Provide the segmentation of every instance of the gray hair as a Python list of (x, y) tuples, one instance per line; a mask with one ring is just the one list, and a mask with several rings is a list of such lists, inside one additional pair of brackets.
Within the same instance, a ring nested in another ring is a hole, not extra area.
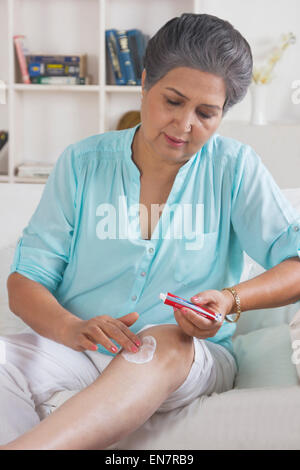
[(226, 98), (223, 110), (224, 115), (229, 108), (243, 99), (251, 82), (252, 76), (253, 60), (250, 46), (245, 39), (229, 22), (208, 14), (199, 14), (185, 13), (170, 20), (158, 30), (156, 34), (149, 40), (144, 57), (144, 67), (146, 71), (145, 89), (148, 90), (171, 70), (178, 67), (190, 67), (222, 77), (226, 87)]

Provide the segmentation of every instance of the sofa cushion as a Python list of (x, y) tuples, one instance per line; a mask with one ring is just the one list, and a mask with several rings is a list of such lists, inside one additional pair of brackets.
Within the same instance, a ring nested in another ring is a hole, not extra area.
[(209, 396), (202, 396), (183, 408), (164, 413), (156, 413), (142, 426), (130, 435), (113, 444), (109, 449), (132, 450), (152, 449), (187, 450), (191, 449), (210, 450), (299, 450), (300, 422), (299, 418), (300, 400), (299, 386), (295, 386), (272, 388), (256, 388), (230, 391)]
[(17, 333), (18, 332), (23, 331), (26, 326), (24, 322), (18, 317), (11, 312), (9, 308), (7, 288), (6, 286), (7, 278), (9, 274), (10, 270), (10, 266), (13, 260), (15, 250), (15, 246), (12, 244), (7, 246), (0, 249), (0, 335)]
[[(232, 390), (220, 394), (214, 393), (209, 396), (204, 395), (196, 399), (189, 405), (163, 413), (156, 412), (140, 427), (132, 433), (111, 445), (106, 449), (113, 450), (191, 450), (195, 449), (202, 450), (299, 450), (300, 421), (299, 414), (295, 411), (300, 409), (300, 394), (298, 385), (283, 387), (272, 387)], [(78, 392), (74, 391), (63, 391), (54, 395), (40, 412), (42, 419)]]
[(299, 379), (300, 379), (300, 310), (297, 311), (297, 312), (290, 323), (289, 328), (290, 326), (290, 331), (292, 350), (293, 348), (292, 360), (293, 364), (295, 364)]
[(9, 310), (6, 284), (7, 278), (10, 272), (10, 267), (12, 263), (17, 242), (23, 230), (28, 223), (39, 202), (44, 188), (44, 184), (0, 184), (0, 199), (7, 202), (1, 206), (1, 226), (6, 228), (0, 231), (0, 335), (17, 333), (24, 330), (26, 326), (23, 321)]
[(289, 324), (296, 313), (300, 308), (300, 302), (297, 303), (275, 308), (252, 310), (247, 311), (242, 313), (237, 323), (237, 328), (234, 337), (254, 331), (262, 328), (273, 327), (283, 324)]
[(0, 200), (6, 203), (1, 205), (1, 226), (6, 228), (0, 231), (0, 249), (10, 246), (15, 246), (19, 237), (22, 235), (22, 231), (28, 223), (40, 200), (42, 192), (44, 188), (44, 184), (0, 184)]
[[(237, 324), (235, 335), (236, 336), (247, 333), (254, 330), (262, 328), (271, 327), (284, 323), (289, 324), (295, 314), (300, 308), (300, 302), (297, 303), (278, 308), (254, 310), (243, 312)], [(264, 268), (257, 263), (244, 252), (244, 270), (242, 275), (241, 282), (255, 277), (264, 272)], [(283, 194), (300, 214), (300, 188), (294, 188), (290, 189), (281, 190)]]
[(292, 362), (292, 350), (290, 338), (289, 324), (282, 324), (276, 326), (263, 328), (238, 336), (234, 340), (234, 348), (238, 363), (238, 371), (234, 385), (235, 389), (262, 387), (276, 387), (292, 385), (297, 385), (299, 382), (295, 366)]

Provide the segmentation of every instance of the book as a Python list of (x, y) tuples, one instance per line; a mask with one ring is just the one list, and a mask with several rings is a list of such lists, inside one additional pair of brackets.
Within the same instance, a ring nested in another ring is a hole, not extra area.
[(43, 162), (32, 161), (28, 161), (23, 163), (16, 167), (16, 175), (20, 177), (48, 177), (53, 169), (54, 168), (54, 164), (53, 163)]
[[(116, 85), (141, 85), (141, 77), (144, 66), (143, 62), (146, 48), (149, 39), (149, 35), (144, 34), (140, 29), (122, 30), (110, 29), (112, 30), (106, 30), (106, 42), (107, 50), (108, 66), (110, 65), (113, 73), (113, 78)], [(108, 67), (108, 73), (110, 71), (110, 67)], [(109, 74), (107, 79), (110, 79)]]
[(79, 64), (82, 59), (84, 55), (45, 55), (29, 54), (26, 56), (27, 62), (28, 64), (33, 62), (52, 63), (77, 64)]
[(20, 70), (23, 82), (23, 83), (27, 84), (31, 83), (28, 71), (27, 64), (25, 56), (25, 49), (24, 42), (25, 36), (21, 35), (15, 35), (13, 37), (15, 48), (16, 53)]
[(31, 77), (46, 76), (72, 76), (79, 77), (80, 70), (79, 66), (75, 65), (58, 64), (52, 63), (33, 62), (28, 65), (28, 70), (30, 78)]
[(126, 83), (125, 77), (122, 70), (119, 55), (119, 49), (120, 51), (119, 44), (117, 38), (115, 28), (110, 30), (106, 30), (105, 34), (106, 38), (106, 45), (108, 57), (110, 61), (114, 78), (116, 85), (125, 85)]
[(126, 85), (136, 85), (137, 83), (134, 66), (131, 54), (128, 43), (128, 38), (126, 30), (117, 30), (117, 36), (119, 43), (119, 59), (121, 67), (122, 72), (125, 78)]
[(32, 77), (31, 82), (32, 80), (32, 84), (57, 85), (86, 85), (90, 84), (90, 76), (84, 77), (60, 76), (41, 76), (39, 77)]
[[(72, 76), (85, 77), (87, 74), (87, 55), (83, 54), (79, 56), (50, 56), (42, 55), (44, 56), (31, 55), (27, 56), (27, 61), (28, 69), (30, 77), (39, 76)], [(34, 60), (34, 58), (38, 59), (40, 60)]]
[(146, 47), (149, 37), (142, 33), (142, 31), (138, 29), (132, 29), (127, 31), (128, 41), (129, 47), (131, 54), (135, 71), (137, 85), (141, 85), (141, 80), (142, 72), (144, 67), (143, 62)]

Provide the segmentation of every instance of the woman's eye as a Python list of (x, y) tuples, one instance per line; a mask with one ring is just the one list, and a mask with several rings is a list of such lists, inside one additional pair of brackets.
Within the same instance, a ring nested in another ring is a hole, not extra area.
[[(209, 115), (204, 113), (201, 111), (197, 111), (198, 116), (199, 116), (204, 119), (209, 119), (213, 117), (213, 115)], [(168, 98), (166, 98), (167, 103), (171, 105), (172, 106), (177, 106), (181, 105), (181, 103), (176, 101), (174, 101)]]
[(167, 103), (174, 106), (180, 105), (180, 103), (175, 101), (173, 101), (169, 99), (167, 99)]
[(210, 115), (208, 115), (202, 112), (198, 111), (198, 115), (204, 119), (209, 119), (213, 117)]

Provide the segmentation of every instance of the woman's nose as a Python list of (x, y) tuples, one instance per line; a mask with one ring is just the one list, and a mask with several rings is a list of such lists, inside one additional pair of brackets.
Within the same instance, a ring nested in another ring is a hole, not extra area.
[(176, 126), (179, 132), (184, 133), (190, 132), (192, 127), (194, 123), (194, 117), (192, 113), (188, 112), (186, 113), (179, 113), (176, 117)]

